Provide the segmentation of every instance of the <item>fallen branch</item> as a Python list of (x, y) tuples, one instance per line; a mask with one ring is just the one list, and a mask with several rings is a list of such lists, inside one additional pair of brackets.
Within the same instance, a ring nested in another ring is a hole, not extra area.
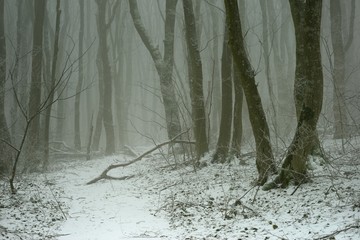
[(356, 224), (355, 225), (351, 225), (344, 228), (336, 231), (330, 234), (317, 238), (313, 239), (316, 240), (327, 239), (333, 237), (338, 234), (342, 232), (349, 231), (347, 230), (354, 229), (359, 229), (360, 227), (360, 225)]
[(166, 145), (171, 144), (177, 143), (182, 144), (193, 144), (196, 142), (180, 140), (175, 140), (185, 132), (183, 132), (172, 139), (168, 141), (161, 143), (157, 145), (151, 149), (145, 152), (136, 158), (131, 161), (126, 163), (114, 164), (113, 164), (109, 166), (97, 177), (90, 181), (85, 184), (89, 185), (95, 183), (102, 179), (106, 179), (121, 180), (127, 179), (133, 177), (134, 175), (122, 177), (116, 178), (118, 177), (114, 177), (107, 175), (109, 171), (115, 168), (124, 167), (128, 166), (135, 163), (139, 161), (145, 156), (158, 149)]

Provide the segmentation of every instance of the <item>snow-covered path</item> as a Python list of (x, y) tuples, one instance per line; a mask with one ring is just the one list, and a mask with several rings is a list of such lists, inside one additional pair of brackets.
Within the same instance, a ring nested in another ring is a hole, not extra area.
[[(99, 164), (92, 163), (90, 167), (83, 166), (81, 169), (72, 168), (68, 169), (64, 172), (59, 172), (49, 177), (53, 178), (57, 185), (61, 186), (66, 190), (64, 198), (69, 198), (68, 204), (70, 208), (67, 213), (67, 219), (58, 230), (59, 240), (89, 240), (106, 239), (110, 240), (114, 239), (156, 239), (161, 237), (163, 232), (169, 228), (167, 221), (158, 217), (154, 217), (148, 210), (152, 208), (149, 201), (150, 195), (141, 195), (141, 189), (136, 188), (131, 180), (121, 181), (101, 181), (91, 185), (84, 185), (87, 181), (99, 174), (104, 167), (112, 162), (111, 157), (107, 159), (101, 159)], [(124, 168), (121, 173), (128, 172)]]

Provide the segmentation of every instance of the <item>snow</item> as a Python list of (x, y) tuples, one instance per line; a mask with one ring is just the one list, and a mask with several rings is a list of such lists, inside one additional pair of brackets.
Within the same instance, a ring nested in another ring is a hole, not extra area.
[[(202, 168), (195, 171), (192, 165), (185, 164), (180, 156), (176, 161), (172, 155), (165, 155), (157, 152), (128, 167), (115, 169), (109, 173), (113, 176), (135, 175), (135, 177), (124, 180), (103, 180), (87, 186), (86, 183), (99, 175), (109, 164), (130, 161), (131, 157), (123, 155), (90, 160), (63, 160), (54, 162), (49, 171), (41, 174), (28, 174), (17, 178), (18, 193), (14, 195), (9, 194), (9, 187), (6, 179), (1, 179), (0, 212), (0, 239), (55, 239), (59, 240), (132, 239), (352, 239), (360, 239), (360, 164), (357, 140), (355, 139), (346, 145), (346, 152), (342, 153), (341, 142), (328, 139), (324, 144), (327, 160), (314, 157), (309, 160), (311, 181), (298, 187), (292, 186), (286, 189), (277, 189), (265, 191), (251, 183), (257, 178), (254, 157), (250, 154), (242, 161), (235, 159), (229, 164), (210, 164), (210, 154), (202, 159)], [(150, 148), (134, 148), (140, 153)]]

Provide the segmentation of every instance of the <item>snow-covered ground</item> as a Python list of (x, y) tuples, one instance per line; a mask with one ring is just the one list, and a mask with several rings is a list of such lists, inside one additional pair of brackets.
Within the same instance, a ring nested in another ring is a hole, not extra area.
[[(298, 188), (291, 186), (286, 189), (275, 189), (267, 192), (251, 184), (257, 177), (253, 156), (249, 155), (245, 159), (245, 164), (235, 160), (227, 164), (210, 164), (210, 155), (203, 158), (202, 168), (195, 171), (191, 164), (182, 164), (184, 159), (178, 159), (155, 152), (142, 160), (128, 167), (115, 169), (110, 172), (112, 176), (120, 176), (136, 175), (132, 178), (124, 180), (102, 180), (89, 186), (85, 184), (101, 173), (109, 164), (130, 161), (131, 157), (124, 155), (91, 160), (63, 160), (55, 163), (47, 173), (24, 175), (17, 179), (18, 194), (11, 196), (6, 179), (1, 179), (0, 212), (0, 239), (26, 239), (88, 240), (95, 239), (113, 240), (122, 239), (352, 239), (360, 239), (360, 151), (355, 138), (352, 142), (347, 142), (345, 154), (341, 152), (341, 143), (331, 140), (325, 142), (324, 147), (329, 159), (328, 165), (318, 158), (311, 159), (311, 183), (303, 184)], [(136, 148), (140, 154), (145, 148)]]

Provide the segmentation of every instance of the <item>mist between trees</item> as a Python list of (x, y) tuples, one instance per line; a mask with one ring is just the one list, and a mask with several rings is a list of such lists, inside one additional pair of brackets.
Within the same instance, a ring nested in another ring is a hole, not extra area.
[[(349, 138), (359, 134), (360, 108), (360, 49), (359, 4), (355, 1), (239, 0), (178, 0), (111, 0), (76, 1), (18, 0), (10, 1), (0, 0), (0, 173), (14, 179), (16, 173), (43, 171), (56, 159), (70, 157), (89, 159), (95, 156), (112, 155), (124, 151), (131, 151), (131, 147), (158, 144), (174, 139), (177, 143), (169, 141), (169, 147), (177, 154), (189, 155), (195, 168), (201, 166), (201, 157), (208, 152), (213, 154), (213, 163), (224, 163), (244, 154), (243, 145), (252, 146), (259, 175), (257, 184), (263, 185), (270, 175), (278, 174), (273, 184), (286, 186), (293, 178), (298, 185), (306, 181), (306, 165), (308, 154), (322, 154), (321, 143), (326, 136), (342, 140), (344, 145)], [(284, 153), (284, 161), (280, 164), (280, 153)]]

